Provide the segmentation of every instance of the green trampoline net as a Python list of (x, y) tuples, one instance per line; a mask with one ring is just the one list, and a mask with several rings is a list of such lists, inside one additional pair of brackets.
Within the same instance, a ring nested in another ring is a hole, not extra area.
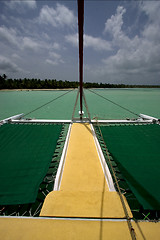
[(139, 202), (144, 209), (156, 210), (160, 210), (160, 190), (159, 186), (160, 178), (159, 180), (160, 160), (160, 125), (128, 125), (122, 126), (100, 126), (104, 140), (109, 151), (113, 157), (130, 188), (133, 193), (136, 197)]
[(21, 124), (5, 124), (0, 127), (0, 205), (19, 204), (23, 204), (35, 202), (38, 192), (39, 186), (47, 172), (51, 162), (61, 130), (62, 130), (62, 125), (49, 125)]

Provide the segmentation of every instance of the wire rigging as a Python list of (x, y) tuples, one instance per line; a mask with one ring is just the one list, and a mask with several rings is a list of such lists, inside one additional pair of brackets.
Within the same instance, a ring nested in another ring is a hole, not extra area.
[(72, 115), (72, 121), (74, 118), (74, 116), (77, 104), (80, 91), (79, 92), (79, 88), (77, 94), (77, 95), (74, 107)]
[(83, 90), (83, 96), (84, 102), (88, 116), (89, 120), (91, 120), (90, 112), (89, 111), (87, 103), (84, 92)]
[(133, 114), (134, 115), (138, 116), (138, 117), (140, 116), (136, 113), (130, 110), (125, 107), (121, 106), (120, 104), (116, 103), (113, 101), (95, 92), (89, 89), (86, 89), (89, 91), (104, 99), (119, 107)]
[(70, 92), (74, 90), (68, 90), (68, 91), (55, 98), (44, 104), (40, 106), (35, 109), (34, 109), (31, 111), (23, 115), (21, 118), (26, 116), (27, 115), (28, 115), (36, 111), (45, 106), (58, 99), (64, 96)]
[(105, 147), (105, 152), (106, 152), (110, 167), (112, 171), (113, 176), (115, 181), (115, 184), (117, 188), (120, 198), (122, 205), (127, 221), (128, 226), (131, 236), (132, 240), (136, 240), (137, 239), (136, 236), (135, 229), (133, 227), (130, 216), (129, 215), (129, 211), (128, 213), (127, 207), (124, 200), (123, 195), (122, 195), (120, 187), (118, 183), (118, 179), (117, 178), (114, 170), (112, 165), (110, 157), (109, 152), (108, 150), (102, 134), (99, 123), (98, 124), (98, 119), (95, 120), (97, 120), (96, 122), (101, 138), (103, 142), (103, 146)]

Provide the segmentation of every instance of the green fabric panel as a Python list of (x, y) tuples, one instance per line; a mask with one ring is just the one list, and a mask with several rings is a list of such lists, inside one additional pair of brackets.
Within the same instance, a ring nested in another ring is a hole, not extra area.
[(110, 152), (113, 156), (118, 165), (120, 170), (125, 178), (129, 186), (144, 209), (156, 210), (160, 210), (160, 190), (159, 186), (160, 168), (160, 125), (131, 125), (129, 126), (101, 126), (101, 130), (106, 144)]
[(62, 129), (62, 125), (29, 125), (5, 124), (0, 127), (0, 205), (21, 204), (35, 202), (40, 184), (45, 176), (49, 167), (53, 154), (55, 150), (58, 138)]

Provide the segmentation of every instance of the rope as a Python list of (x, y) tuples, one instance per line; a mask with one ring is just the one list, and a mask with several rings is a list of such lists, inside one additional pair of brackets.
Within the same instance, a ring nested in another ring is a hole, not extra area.
[[(80, 92), (80, 88), (78, 88), (77, 96), (76, 99), (73, 111), (72, 116), (72, 121), (74, 118), (75, 110), (77, 105), (78, 99)], [(82, 95), (86, 109), (88, 116), (89, 120), (91, 120), (90, 114), (88, 108), (86, 100), (84, 93), (84, 91), (82, 91), (83, 94)]]
[(111, 162), (108, 150), (104, 141), (104, 139), (99, 125), (98, 120), (96, 117), (97, 122), (96, 120), (97, 126), (98, 128), (103, 142), (107, 156), (112, 172), (115, 182), (120, 198), (124, 211), (127, 221), (130, 232), (132, 239), (132, 240), (136, 240), (136, 236), (135, 231), (132, 225), (131, 220), (129, 216), (128, 211), (123, 198), (118, 182), (117, 178), (112, 165)]
[(124, 107), (117, 103), (116, 103), (113, 101), (95, 92), (89, 89), (86, 89), (89, 91), (93, 93), (106, 100), (121, 108), (133, 114), (134, 115), (138, 116), (138, 117), (140, 116), (136, 113)]
[(79, 95), (80, 91), (79, 93), (79, 87), (78, 90), (76, 99), (73, 111), (72, 116), (72, 121), (74, 118), (75, 110), (76, 108)]
[(31, 111), (22, 116), (20, 119), (23, 117), (25, 117), (25, 116), (30, 114), (36, 111), (45, 106), (58, 99), (64, 96), (70, 92), (74, 90), (68, 90), (68, 91), (61, 95), (55, 98), (44, 104), (40, 106), (35, 109), (34, 109)]
[(88, 107), (85, 96), (84, 91), (83, 92), (83, 97), (86, 109), (88, 116), (89, 120), (91, 120), (91, 118)]

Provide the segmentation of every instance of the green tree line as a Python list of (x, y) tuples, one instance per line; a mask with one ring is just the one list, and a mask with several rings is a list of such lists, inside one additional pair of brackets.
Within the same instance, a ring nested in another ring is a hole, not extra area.
[[(44, 80), (32, 78), (32, 79), (25, 78), (23, 79), (16, 79), (6, 78), (8, 77), (4, 74), (2, 75), (0, 75), (0, 89), (59, 89), (76, 88), (79, 86), (79, 82), (75, 81), (69, 81), (65, 80), (65, 81), (53, 79), (46, 79)], [(160, 86), (150, 85), (132, 85), (118, 84), (102, 83), (98, 83), (84, 82), (83, 85), (84, 88), (149, 88), (147, 87), (154, 88), (160, 88)]]

